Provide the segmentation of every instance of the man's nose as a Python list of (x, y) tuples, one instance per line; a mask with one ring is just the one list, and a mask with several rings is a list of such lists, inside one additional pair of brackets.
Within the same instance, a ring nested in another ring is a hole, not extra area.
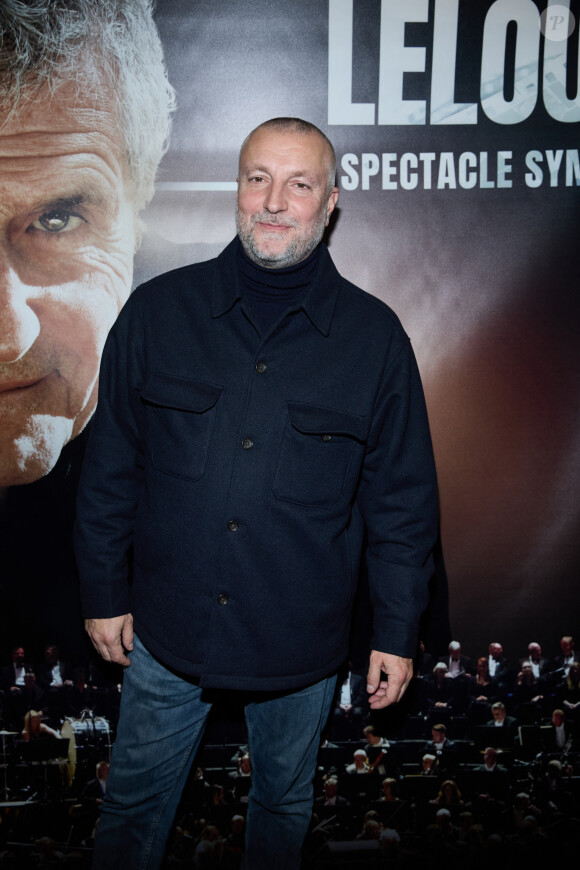
[(40, 325), (36, 312), (29, 306), (30, 296), (30, 288), (23, 284), (17, 274), (11, 266), (0, 264), (0, 362), (8, 363), (17, 361), (28, 351), (40, 333)]
[(285, 184), (281, 182), (272, 181), (272, 182), (267, 189), (264, 203), (265, 209), (271, 213), (278, 213), (286, 210), (288, 206), (287, 199), (287, 192)]

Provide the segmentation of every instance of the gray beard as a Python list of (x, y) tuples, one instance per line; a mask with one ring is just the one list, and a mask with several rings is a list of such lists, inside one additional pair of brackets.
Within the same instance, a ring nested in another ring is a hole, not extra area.
[[(274, 255), (264, 255), (256, 243), (254, 231), (254, 224), (261, 221), (269, 223), (270, 214), (266, 213), (255, 213), (246, 223), (236, 207), (236, 229), (245, 253), (254, 263), (265, 268), (285, 268), (298, 264), (307, 258), (322, 240), (326, 223), (327, 212), (326, 208), (308, 236), (295, 237), (290, 241), (285, 249)], [(301, 225), (293, 219), (285, 218), (284, 223), (299, 229)]]

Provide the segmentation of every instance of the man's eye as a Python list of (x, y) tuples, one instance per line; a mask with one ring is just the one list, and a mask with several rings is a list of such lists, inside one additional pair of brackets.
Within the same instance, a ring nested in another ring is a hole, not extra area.
[(55, 234), (65, 232), (69, 232), (77, 228), (83, 222), (83, 218), (68, 211), (60, 210), (54, 210), (43, 214), (29, 225), (34, 229)]

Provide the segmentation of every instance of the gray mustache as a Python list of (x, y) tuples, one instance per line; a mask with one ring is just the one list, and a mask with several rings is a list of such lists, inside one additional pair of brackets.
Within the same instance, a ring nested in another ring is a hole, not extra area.
[(281, 225), (290, 226), (294, 228), (299, 228), (300, 226), (299, 222), (295, 219), (290, 217), (285, 218), (279, 221), (271, 221), (271, 215), (262, 213), (260, 214), (254, 214), (252, 217), (252, 222), (254, 223), (258, 222), (268, 224), (272, 226), (277, 226)]

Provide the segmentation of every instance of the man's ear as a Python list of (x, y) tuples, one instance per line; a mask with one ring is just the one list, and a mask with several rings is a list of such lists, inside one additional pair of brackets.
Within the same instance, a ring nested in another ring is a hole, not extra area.
[(327, 214), (326, 219), (325, 226), (328, 226), (329, 222), (330, 216), (334, 210), (338, 199), (339, 193), (339, 189), (335, 186), (330, 192), (328, 196), (327, 207)]

